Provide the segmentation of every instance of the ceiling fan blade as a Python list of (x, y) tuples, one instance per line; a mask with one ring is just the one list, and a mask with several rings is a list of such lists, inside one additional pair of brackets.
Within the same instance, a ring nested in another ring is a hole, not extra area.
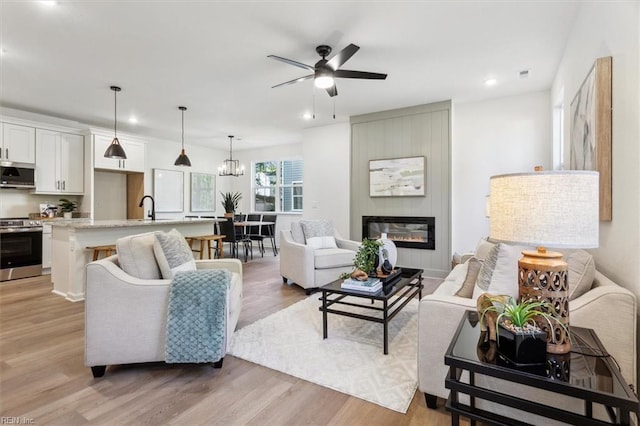
[(308, 65), (292, 60), (274, 55), (268, 55), (268, 57), (291, 65), (311, 71), (315, 71), (315, 67)]
[(328, 88), (326, 88), (326, 90), (330, 97), (338, 96), (336, 95), (338, 94), (337, 89), (335, 83), (334, 85)]
[(315, 76), (312, 74), (310, 75), (308, 75), (301, 77), (283, 83), (277, 84), (279, 85), (272, 86), (272, 88), (280, 87), (281, 86), (292, 84), (310, 79), (311, 79)]
[(357, 52), (361, 48), (354, 44), (349, 44), (348, 46), (334, 56), (325, 64), (335, 71), (341, 66)]
[(378, 79), (383, 80), (387, 78), (387, 74), (367, 72), (360, 71), (346, 70), (338, 70), (334, 72), (334, 77), (341, 78), (369, 79)]

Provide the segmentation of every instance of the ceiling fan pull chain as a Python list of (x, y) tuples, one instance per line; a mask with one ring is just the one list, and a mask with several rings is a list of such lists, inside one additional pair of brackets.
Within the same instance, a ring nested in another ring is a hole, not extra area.
[(335, 97), (333, 97), (333, 119), (335, 119)]
[(312, 95), (313, 101), (313, 118), (315, 121), (315, 93), (316, 91), (314, 86), (312, 89), (313, 97)]

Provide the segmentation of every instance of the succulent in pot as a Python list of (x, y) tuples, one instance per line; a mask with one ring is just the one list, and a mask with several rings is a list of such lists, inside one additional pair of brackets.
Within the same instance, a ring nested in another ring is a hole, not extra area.
[(498, 351), (517, 365), (524, 365), (543, 364), (546, 359), (546, 347), (547, 339), (555, 343), (555, 337), (552, 332), (549, 336), (545, 330), (552, 330), (554, 322), (558, 323), (569, 334), (564, 324), (552, 314), (553, 306), (546, 301), (534, 299), (517, 300), (509, 296), (494, 296), (484, 293), (478, 299), (477, 303), (480, 319), (481, 329), (489, 328), (489, 339), (497, 341)]

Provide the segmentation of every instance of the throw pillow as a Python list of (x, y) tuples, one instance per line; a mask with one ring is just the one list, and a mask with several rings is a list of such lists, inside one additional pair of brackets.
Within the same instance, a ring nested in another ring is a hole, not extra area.
[(302, 227), (299, 221), (296, 221), (291, 223), (291, 232), (294, 242), (301, 244), (305, 244), (305, 239)]
[(463, 283), (461, 288), (454, 294), (457, 296), (467, 298), (471, 298), (473, 294), (474, 289), (479, 272), (483, 263), (484, 262), (474, 257), (471, 257), (467, 262), (467, 272)]
[(329, 220), (317, 220), (315, 221), (300, 221), (306, 242), (307, 245), (315, 249), (332, 248), (337, 248), (337, 246), (334, 235), (332, 222)]
[(475, 251), (475, 257), (480, 260), (484, 261), (488, 255), (492, 248), (494, 248), (497, 244), (490, 242), (483, 238), (478, 241)]
[(572, 300), (582, 295), (591, 289), (595, 276), (595, 262), (591, 254), (583, 250), (553, 250), (563, 253), (564, 260), (568, 265), (568, 274), (569, 300)]
[(500, 243), (496, 264), (491, 277), (488, 292), (495, 295), (509, 295), (517, 299), (519, 293), (518, 276), (518, 261), (522, 256), (522, 251), (527, 250), (535, 250), (535, 248), (526, 246), (512, 245)]
[(499, 249), (499, 244), (496, 244), (489, 252), (484, 260), (482, 265), (480, 269), (476, 280), (476, 284), (473, 293), (472, 298), (475, 299), (481, 294), (488, 291), (491, 280), (492, 275), (495, 267), (498, 255)]
[(179, 271), (191, 271), (196, 270), (196, 266), (192, 251), (185, 239), (175, 228), (168, 232), (160, 231), (155, 231), (154, 252), (163, 278), (168, 279), (173, 278), (174, 274)]
[(129, 275), (138, 278), (147, 280), (154, 279), (160, 279), (162, 276), (154, 252), (154, 245), (155, 237), (153, 232), (140, 234), (119, 238), (116, 242), (116, 248), (118, 255), (118, 262), (122, 270)]

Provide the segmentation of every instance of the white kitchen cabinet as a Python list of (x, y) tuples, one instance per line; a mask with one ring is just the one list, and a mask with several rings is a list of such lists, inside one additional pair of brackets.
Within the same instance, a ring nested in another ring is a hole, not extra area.
[(52, 239), (52, 228), (50, 224), (43, 224), (42, 252), (42, 268), (51, 268)]
[(80, 135), (41, 129), (36, 129), (36, 193), (51, 193), (84, 194), (84, 137)]
[(35, 163), (35, 128), (31, 127), (7, 123), (2, 123), (2, 128), (0, 146), (0, 160), (5, 160), (23, 163)]
[(127, 159), (121, 160), (104, 157), (104, 153), (113, 140), (113, 136), (94, 135), (94, 169), (100, 169), (135, 172), (140, 172), (144, 173), (145, 169), (145, 143), (121, 137), (118, 138), (127, 156)]

